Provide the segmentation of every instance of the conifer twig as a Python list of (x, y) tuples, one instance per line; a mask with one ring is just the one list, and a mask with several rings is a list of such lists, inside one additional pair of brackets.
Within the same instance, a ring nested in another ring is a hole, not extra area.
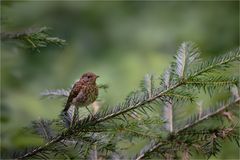
[[(209, 114), (202, 117), (200, 117), (200, 119), (191, 124), (189, 124), (180, 129), (176, 131), (175, 130), (175, 135), (177, 135), (182, 132), (198, 124), (203, 121), (220, 113), (229, 107), (231, 107), (231, 106), (240, 102), (240, 97), (238, 97), (235, 101), (229, 104), (224, 105), (215, 111)], [(161, 142), (157, 142), (149, 148), (147, 149), (149, 150), (143, 149), (145, 151), (140, 153), (142, 154), (140, 154), (134, 159), (139, 160), (146, 157), (148, 155), (153, 152), (161, 146), (162, 144)]]
[[(121, 114), (125, 113), (138, 107), (145, 104), (150, 102), (161, 96), (165, 93), (178, 87), (184, 83), (181, 82), (164, 91), (153, 97), (152, 97), (146, 101), (139, 103), (136, 105), (135, 106), (131, 106), (125, 109), (115, 113), (107, 115), (101, 118), (95, 120), (94, 118), (93, 121), (92, 125), (94, 125), (101, 122), (105, 121), (109, 119), (117, 116)], [(66, 131), (61, 134), (61, 136), (54, 137), (53, 139), (42, 146), (38, 147), (22, 156), (21, 156), (16, 159), (23, 159), (29, 157), (30, 157), (47, 148), (53, 144), (59, 142), (67, 137), (65, 135), (76, 133), (71, 130), (75, 127), (71, 127), (73, 128), (70, 128)]]
[[(171, 92), (175, 91), (180, 87), (190, 84), (186, 83), (190, 80), (192, 81), (200, 76), (205, 72), (209, 72), (212, 68), (213, 70), (222, 65), (226, 66), (228, 63), (239, 59), (239, 49), (237, 52), (232, 55), (226, 56), (227, 57), (222, 57), (214, 61), (214, 63), (209, 63), (203, 67), (198, 68), (193, 74), (187, 74), (191, 70), (187, 70), (187, 67), (185, 63), (180, 63), (178, 68), (180, 72), (180, 76), (171, 81), (171, 85), (169, 85), (165, 88), (161, 87), (152, 90), (152, 84), (148, 86), (147, 92), (142, 92), (138, 96), (138, 94), (134, 95), (128, 99), (126, 101), (123, 105), (119, 105), (109, 110), (109, 109), (95, 114), (94, 117), (89, 116), (78, 121), (72, 126), (58, 135), (58, 136), (54, 137), (48, 142), (28, 152), (23, 155), (18, 157), (18, 159), (28, 158), (30, 157), (39, 155), (43, 151), (47, 151), (49, 147), (68, 138), (72, 138), (80, 133), (85, 129), (89, 127), (93, 127), (100, 123), (110, 120), (121, 115), (126, 116), (123, 115), (130, 113), (138, 108), (142, 108), (143, 110), (153, 103), (160, 99), (161, 99)], [(181, 129), (174, 131), (173, 126), (172, 129), (174, 135), (183, 131), (190, 127), (199, 123), (204, 120), (217, 114), (230, 106), (230, 104), (222, 107), (208, 114), (204, 115), (194, 122), (190, 124), (186, 125)], [(136, 159), (140, 159), (144, 157), (150, 153), (153, 152), (161, 146), (161, 142), (159, 143), (154, 143), (149, 147), (139, 154)], [(190, 57), (192, 61), (188, 61), (187, 65), (194, 61), (195, 54), (195, 49)], [(49, 94), (52, 95), (60, 95), (57, 91)], [(188, 53), (183, 52), (179, 55), (183, 57)], [(238, 103), (240, 99), (239, 100), (239, 96), (233, 103)], [(149, 84), (152, 82), (152, 78), (146, 83)], [(182, 58), (177, 59), (180, 61)], [(183, 58), (185, 62), (186, 58)], [(228, 82), (226, 85), (230, 85)], [(184, 69), (181, 68), (184, 67)], [(181, 73), (184, 72), (184, 74)]]
[(65, 40), (61, 39), (57, 37), (52, 37), (48, 34), (48, 30), (51, 28), (46, 27), (42, 27), (40, 28), (29, 28), (25, 30), (21, 31), (3, 32), (1, 32), (1, 40), (4, 41), (14, 40), (18, 40), (25, 43), (26, 46), (36, 50), (39, 51), (39, 48), (45, 47), (50, 44), (54, 44), (60, 46), (66, 45), (65, 44)]
[(227, 108), (231, 106), (232, 105), (236, 104), (240, 102), (240, 97), (238, 97), (235, 101), (229, 104), (227, 104), (219, 108), (215, 111), (209, 114), (199, 118), (198, 120), (193, 123), (185, 125), (184, 127), (174, 132), (177, 133), (187, 130), (185, 129), (187, 129), (192, 127), (198, 124), (204, 120), (216, 115), (223, 111)]

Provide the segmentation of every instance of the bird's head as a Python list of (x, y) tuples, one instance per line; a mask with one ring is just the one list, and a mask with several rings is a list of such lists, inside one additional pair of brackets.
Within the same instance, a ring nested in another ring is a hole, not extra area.
[(99, 76), (91, 72), (86, 72), (88, 73), (85, 73), (81, 76), (80, 81), (84, 82), (82, 83), (95, 84), (96, 82), (96, 80)]

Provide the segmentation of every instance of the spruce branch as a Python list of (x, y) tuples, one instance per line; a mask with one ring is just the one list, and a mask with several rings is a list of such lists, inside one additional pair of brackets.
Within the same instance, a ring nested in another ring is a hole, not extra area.
[(167, 158), (163, 155), (169, 155), (174, 156), (175, 153), (176, 155), (176, 151), (180, 151), (183, 150), (183, 159), (185, 155), (184, 151), (187, 150), (188, 154), (187, 156), (190, 156), (191, 154), (190, 150), (193, 149), (199, 152), (199, 151), (205, 155), (206, 155), (208, 159), (211, 155), (215, 155), (219, 151), (221, 147), (220, 142), (222, 140), (228, 139), (232, 141), (233, 140), (235, 140), (238, 145), (239, 143), (239, 137), (237, 132), (236, 134), (237, 128), (238, 130), (237, 125), (232, 125), (228, 127), (221, 127), (213, 128), (209, 129), (197, 130), (192, 129), (189, 131), (186, 130), (176, 135), (171, 135), (165, 140), (157, 140), (159, 141), (154, 140), (152, 141), (141, 150), (133, 159), (138, 160), (146, 158), (156, 153), (158, 156), (161, 155), (165, 158)]
[(49, 36), (48, 31), (51, 29), (47, 27), (42, 27), (40, 28), (30, 28), (23, 31), (15, 32), (1, 32), (1, 39), (2, 41), (13, 40), (20, 40), (20, 41), (25, 43), (27, 47), (34, 49), (36, 49), (39, 53), (39, 49), (45, 47), (46, 47), (50, 44), (54, 44), (60, 46), (66, 45), (65, 44), (65, 40), (61, 39), (57, 37), (53, 37)]
[[(155, 100), (163, 95), (168, 92), (184, 84), (185, 83), (181, 82), (177, 84), (164, 91), (160, 92), (159, 94), (152, 97), (146, 100), (139, 102), (138, 101), (135, 105), (131, 106), (124, 107), (123, 109), (118, 107), (113, 108), (110, 112), (106, 112), (106, 113), (102, 115), (98, 113), (97, 115), (96, 113), (96, 117), (92, 118), (89, 115), (88, 117), (84, 119), (79, 121), (76, 126), (73, 126), (59, 136), (52, 138), (52, 140), (42, 146), (36, 148), (31, 151), (20, 157), (18, 157), (18, 159), (22, 159), (33, 156), (39, 152), (40, 152), (46, 149), (50, 146), (66, 138), (71, 135), (76, 134), (76, 130), (79, 132), (83, 126), (90, 125), (95, 125), (101, 122), (103, 122), (110, 119), (125, 113), (135, 109), (146, 104)], [(99, 115), (99, 118), (95, 118), (98, 117)], [(80, 129), (79, 127), (80, 125)]]
[(166, 119), (166, 123), (165, 127), (169, 132), (173, 132), (174, 131), (173, 118), (173, 106), (174, 108), (172, 100), (168, 101), (170, 102), (165, 102), (164, 111), (164, 118)]
[(192, 85), (198, 87), (207, 87), (205, 86), (214, 87), (225, 86), (238, 85), (238, 83), (239, 83), (237, 78), (232, 78), (221, 76), (212, 76), (208, 78), (194, 78), (187, 81), (186, 80), (186, 84)]
[(240, 47), (236, 48), (237, 49), (232, 50), (226, 54), (213, 59), (214, 60), (207, 61), (200, 64), (196, 69), (191, 71), (191, 72), (188, 76), (188, 77), (193, 78), (197, 76), (203, 75), (220, 68), (224, 69), (229, 67), (229, 63), (232, 62), (236, 61), (240, 61)]
[(236, 104), (238, 104), (239, 106), (240, 98), (238, 98), (225, 104), (214, 111), (210, 113), (206, 113), (204, 114), (206, 115), (202, 114), (202, 117), (198, 117), (200, 118), (192, 123), (187, 124), (183, 127), (180, 129), (175, 131), (175, 133), (178, 133), (183, 131), (189, 128), (191, 128), (196, 125), (209, 118), (213, 116), (215, 116), (222, 112), (228, 108)]
[[(168, 96), (170, 99), (174, 101), (175, 99), (175, 103), (177, 101), (188, 101), (193, 102), (195, 98), (194, 96), (187, 92), (181, 91), (183, 92), (177, 91), (173, 92), (170, 92), (165, 94), (166, 99)], [(170, 101), (169, 99), (168, 101)]]
[[(229, 63), (234, 61), (239, 60), (239, 50), (237, 51), (234, 50), (232, 55), (227, 56), (218, 58), (212, 62), (202, 66), (198, 69), (193, 74), (187, 75), (190, 71), (188, 68), (191, 63), (197, 58), (196, 52), (193, 48), (193, 52), (185, 47), (185, 50), (181, 51), (182, 58), (178, 58), (176, 64), (180, 66), (178, 67), (180, 75), (183, 75), (180, 79), (175, 77), (174, 73), (176, 65), (171, 66), (168, 74), (165, 74), (165, 82), (164, 85), (152, 90), (151, 96), (149, 96), (149, 86), (147, 91), (141, 91), (135, 92), (122, 103), (113, 107), (109, 107), (104, 110), (97, 113), (93, 117), (89, 115), (89, 116), (80, 120), (75, 123), (69, 128), (61, 133), (57, 136), (52, 138), (52, 140), (30, 151), (19, 157), (19, 159), (28, 158), (48, 150), (52, 146), (64, 140), (78, 136), (85, 129), (87, 132), (87, 129), (110, 121), (126, 115), (146, 109), (152, 110), (153, 108), (152, 104), (156, 103), (160, 100), (164, 102), (167, 102), (166, 96), (185, 86), (190, 85), (186, 82), (196, 79), (194, 78), (200, 78), (203, 73), (218, 69), (218, 66), (221, 70), (221, 65), (229, 66)], [(229, 107), (230, 106), (226, 105), (220, 110), (214, 111), (205, 115), (199, 119), (193, 123), (189, 124), (178, 130), (172, 127), (172, 132), (175, 134), (182, 132), (184, 130), (197, 124)], [(158, 142), (154, 142), (137, 157), (144, 157), (157, 149), (161, 146), (161, 143), (157, 141)], [(183, 57), (190, 53), (190, 60)], [(148, 79), (147, 84), (149, 85), (151, 81)], [(239, 98), (238, 98), (235, 103), (239, 102)], [(167, 81), (166, 77), (170, 77)], [(169, 84), (166, 83), (169, 82)]]
[(131, 135), (135, 135), (134, 136), (146, 138), (146, 137), (151, 139), (154, 138), (161, 138), (161, 136), (153, 134), (148, 133), (144, 133), (144, 132), (131, 129), (127, 128), (122, 128), (122, 130), (120, 131), (125, 132)]
[(22, 159), (30, 157), (35, 155), (41, 152), (54, 144), (59, 142), (64, 139), (72, 135), (76, 134), (81, 131), (81, 128), (85, 127), (83, 126), (91, 125), (93, 126), (97, 124), (108, 120), (112, 118), (116, 117), (120, 115), (128, 112), (146, 104), (155, 100), (163, 95), (168, 92), (174, 89), (183, 84), (182, 82), (179, 83), (166, 90), (159, 93), (159, 94), (152, 97), (146, 100), (139, 102), (138, 101), (135, 105), (129, 106), (127, 106), (123, 108), (116, 107), (114, 108), (110, 111), (103, 114), (101, 114), (97, 113), (94, 118), (90, 116), (81, 120), (74, 126), (63, 132), (58, 136), (52, 138), (52, 140), (41, 146), (35, 148), (31, 151), (17, 158), (18, 159)]
[(182, 142), (187, 143), (190, 150), (190, 148), (202, 153), (203, 154), (208, 158), (213, 155), (214, 157), (219, 152), (222, 146), (220, 142), (227, 139), (231, 140), (235, 140), (238, 145), (239, 140), (239, 136), (238, 129), (237, 125), (238, 123), (228, 126), (212, 128), (196, 129), (186, 130), (182, 132), (179, 134), (177, 139), (182, 139)]
[(54, 98), (57, 97), (55, 98), (62, 97), (68, 97), (69, 95), (70, 90), (60, 89), (56, 89), (58, 90), (47, 90), (43, 92), (40, 94), (41, 98)]
[(194, 43), (190, 42), (183, 42), (179, 48), (177, 54), (175, 58), (176, 58), (176, 73), (179, 77), (180, 79), (184, 79), (186, 75), (189, 72), (189, 68), (192, 63), (198, 59), (200, 54), (199, 51), (199, 50)]
[[(173, 123), (173, 98), (170, 97), (168, 101), (164, 102), (165, 103), (164, 108), (163, 115), (166, 120), (165, 128), (170, 132), (173, 132), (173, 126), (174, 128)], [(171, 83), (172, 74), (170, 73), (170, 69), (169, 69), (167, 70), (166, 70), (163, 76), (163, 82), (164, 88), (168, 89), (169, 88), (171, 84), (170, 81)], [(170, 91), (170, 93), (167, 93), (167, 95), (172, 96)], [(182, 97), (182, 94), (181, 95)]]
[(186, 160), (190, 160), (190, 154), (191, 156), (188, 146), (186, 146), (183, 151), (183, 158), (181, 159)]
[(30, 157), (35, 156), (39, 153), (46, 149), (46, 148), (50, 147), (54, 144), (58, 142), (59, 142), (64, 139), (64, 135), (61, 135), (57, 136), (51, 139), (53, 140), (49, 141), (43, 145), (38, 147), (34, 148), (23, 155), (20, 156), (15, 159), (24, 159)]
[(165, 96), (165, 94), (178, 87), (184, 84), (185, 83), (181, 82), (177, 84), (168, 89), (161, 92), (156, 95), (153, 96), (147, 99), (144, 99), (147, 97), (145, 96), (144, 95), (142, 101), (137, 101), (137, 98), (135, 104), (128, 106), (123, 106), (122, 108), (118, 106), (114, 108), (108, 112), (104, 114), (94, 121), (96, 122), (92, 123), (95, 124), (106, 121), (107, 120), (116, 117), (120, 115), (128, 112), (138, 108), (142, 106), (146, 105), (154, 101), (163, 96)]
[(214, 93), (212, 92), (222, 88), (226, 89), (227, 88), (231, 87), (235, 85), (238, 86), (239, 80), (240, 79), (229, 77), (222, 76), (216, 75), (218, 76), (211, 75), (209, 78), (203, 77), (198, 78), (198, 77), (190, 79), (191, 80), (186, 81), (186, 84), (191, 87), (198, 87), (196, 88), (200, 89), (202, 88), (205, 92), (206, 94), (207, 92), (211, 95)]
[(138, 155), (135, 156), (137, 157), (133, 158), (136, 160), (140, 160), (147, 156), (149, 154), (153, 152), (165, 143), (153, 141), (151, 142), (150, 143), (150, 144), (146, 146), (142, 149)]
[(161, 138), (161, 135), (157, 132), (153, 131), (156, 129), (157, 126), (158, 128), (164, 124), (164, 122), (158, 118), (154, 119), (155, 118), (150, 119), (148, 118), (144, 118), (146, 119), (141, 119), (141, 121), (137, 120), (134, 120), (133, 122), (125, 124), (113, 124), (115, 125), (108, 124), (107, 123), (106, 128), (108, 128), (108, 132), (117, 133), (119, 133), (124, 136), (130, 136), (130, 138), (133, 136), (137, 137), (146, 138), (152, 139)]
[[(218, 109), (211, 113), (204, 115), (197, 120), (192, 123), (190, 123), (179, 129), (175, 131), (174, 135), (177, 136), (181, 134), (181, 133), (185, 133), (185, 131), (194, 126), (209, 118), (217, 115), (223, 111), (236, 104), (239, 104), (240, 100), (240, 98), (237, 98), (237, 99), (218, 108)], [(154, 142), (156, 143), (151, 142), (147, 150), (145, 147), (136, 157), (135, 159), (139, 160), (147, 156), (159, 148), (162, 144), (162, 142)]]
[(20, 39), (21, 37), (28, 36), (37, 32), (38, 32), (38, 29), (34, 29), (30, 28), (23, 31), (13, 32), (1, 32), (1, 40), (5, 41), (3, 40), (16, 39)]
[(141, 82), (140, 86), (141, 84), (142, 90), (147, 92), (149, 97), (153, 96), (152, 95), (152, 94), (154, 87), (153, 75), (149, 74), (147, 74), (144, 76), (144, 80)]
[(51, 140), (52, 136), (53, 138), (55, 134), (54, 133), (51, 128), (51, 126), (52, 122), (47, 120), (40, 119), (39, 121), (34, 121), (32, 122), (34, 130), (35, 130), (35, 132), (41, 136), (46, 140)]

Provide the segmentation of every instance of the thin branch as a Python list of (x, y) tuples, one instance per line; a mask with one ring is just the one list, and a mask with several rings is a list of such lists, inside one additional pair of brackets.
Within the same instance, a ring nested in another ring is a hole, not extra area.
[[(30, 157), (36, 155), (40, 152), (47, 149), (50, 146), (72, 135), (74, 135), (80, 132), (82, 128), (86, 127), (86, 125), (91, 126), (93, 126), (97, 124), (108, 120), (138, 108), (148, 104), (162, 97), (167, 93), (181, 86), (186, 85), (186, 82), (190, 79), (194, 78), (204, 72), (213, 69), (222, 64), (226, 64), (233, 61), (238, 59), (240, 55), (233, 55), (233, 57), (226, 58), (218, 61), (205, 69), (201, 69), (197, 72), (183, 80), (180, 80), (167, 89), (162, 91), (160, 88), (156, 90), (155, 94), (154, 94), (146, 99), (137, 99), (137, 100), (137, 102), (131, 103), (127, 103), (126, 102), (127, 106), (121, 107), (118, 106), (109, 111), (102, 114), (97, 114), (93, 117), (89, 116), (85, 119), (81, 120), (75, 125), (70, 128), (58, 136), (54, 137), (51, 141), (47, 143), (42, 146), (38, 147), (22, 156), (18, 158), (20, 159)], [(143, 157), (150, 151), (151, 152), (160, 146), (160, 144), (156, 144), (152, 149), (147, 150)], [(202, 117), (200, 121), (202, 121), (210, 116), (204, 116), (206, 117)], [(226, 106), (221, 110), (217, 110), (217, 113), (228, 107)], [(189, 127), (190, 126), (186, 126), (185, 125), (184, 130)], [(198, 123), (200, 123), (199, 122), (192, 124), (194, 125)], [(216, 114), (214, 114), (209, 115), (212, 116)], [(134, 102), (136, 99), (133, 99)], [(239, 54), (239, 52), (236, 53)], [(139, 156), (142, 157), (142, 155)]]
[[(200, 119), (193, 123), (185, 126), (182, 128), (176, 131), (175, 130), (175, 135), (180, 133), (196, 125), (205, 120), (218, 114), (226, 109), (231, 106), (235, 104), (240, 102), (240, 98), (238, 97), (235, 101), (229, 104), (227, 104), (221, 107), (214, 112), (208, 115), (206, 115), (200, 118)], [(153, 148), (150, 148), (141, 154), (135, 159), (138, 160), (139, 160), (145, 157), (156, 150), (157, 149), (163, 144), (158, 142), (156, 144), (151, 147)]]
[(17, 39), (19, 39), (19, 38), (28, 36), (37, 32), (39, 32), (39, 29), (33, 28), (35, 29), (31, 28), (28, 28), (30, 29), (23, 30), (23, 31), (3, 32), (0, 33), (1, 37), (1, 40)]
[(157, 149), (162, 145), (161, 141), (160, 143), (155, 143), (154, 145), (146, 146), (150, 148), (146, 148), (145, 150), (145, 148), (142, 150), (140, 155), (138, 155), (138, 157), (134, 160), (140, 160), (145, 157), (150, 153), (155, 151)]
[(54, 44), (60, 46), (66, 45), (65, 44), (65, 40), (61, 39), (57, 37), (51, 37), (48, 33), (49, 28), (47, 27), (42, 27), (40, 28), (30, 28), (22, 31), (12, 32), (1, 32), (1, 40), (3, 41), (14, 40), (18, 40), (25, 43), (26, 46), (36, 50), (39, 51), (39, 48), (45, 47), (50, 44)]
[(126, 128), (124, 128), (123, 131), (127, 131), (132, 133), (143, 137), (156, 138), (161, 138), (161, 136), (155, 135), (154, 135), (147, 133), (147, 134), (143, 132), (138, 132), (138, 131)]
[(37, 134), (38, 134), (43, 137), (43, 138), (47, 140), (52, 140), (50, 139), (54, 136), (54, 132), (52, 130), (50, 126), (52, 123), (51, 121), (47, 121), (47, 120), (40, 119), (39, 121), (35, 121), (31, 122), (33, 123), (33, 128)]
[[(107, 120), (129, 111), (137, 108), (150, 102), (155, 100), (156, 99), (160, 97), (166, 93), (180, 86), (185, 84), (184, 81), (182, 81), (177, 84), (164, 91), (161, 92), (157, 95), (152, 97), (145, 101), (139, 103), (134, 106), (131, 106), (125, 109), (119, 111), (115, 113), (109, 114), (104, 117), (96, 119), (97, 120), (93, 119), (94, 121), (92, 125), (94, 125), (98, 123), (100, 123)], [(22, 159), (25, 158), (30, 157), (47, 148), (51, 145), (60, 141), (66, 138), (66, 136), (62, 136), (67, 134), (65, 133), (71, 134), (75, 133), (71, 130), (73, 128), (71, 128), (64, 132), (61, 135), (61, 136), (56, 137), (52, 139), (53, 140), (49, 142), (44, 145), (39, 147), (28, 153), (20, 157), (18, 157), (18, 159)], [(156, 146), (158, 146), (157, 144)]]
[(175, 131), (174, 130), (173, 121), (173, 106), (174, 108), (173, 103), (171, 99), (170, 101), (165, 103), (164, 110), (164, 118), (165, 118), (167, 122), (166, 123), (166, 129), (171, 132)]
[(240, 97), (238, 98), (233, 102), (229, 104), (227, 104), (217, 109), (216, 111), (204, 116), (199, 118), (198, 120), (193, 123), (185, 125), (184, 127), (176, 131), (175, 133), (178, 133), (183, 131), (196, 125), (204, 120), (216, 115), (223, 111), (230, 106), (236, 104), (240, 102)]
[(146, 74), (144, 77), (143, 84), (142, 84), (144, 88), (144, 90), (146, 90), (148, 94), (148, 97), (151, 97), (152, 95), (152, 94), (154, 87), (153, 79), (153, 75), (149, 74)]
[(40, 98), (45, 98), (46, 97), (50, 98), (57, 97), (68, 97), (69, 95), (69, 90), (62, 89), (58, 89), (56, 90), (47, 90), (43, 92), (41, 92), (40, 96), (42, 97)]
[[(93, 123), (91, 123), (91, 125), (95, 125), (96, 124), (107, 120), (117, 116), (119, 115), (127, 112), (137, 108), (150, 102), (155, 100), (156, 99), (160, 97), (166, 93), (184, 84), (185, 83), (181, 82), (168, 89), (159, 93), (158, 95), (152, 97), (145, 101), (139, 103), (134, 106), (126, 107), (128, 108), (119, 111), (115, 113), (109, 114), (101, 118), (95, 119), (94, 117), (93, 119)], [(44, 150), (53, 144), (58, 142), (66, 138), (66, 135), (71, 135), (75, 133), (76, 135), (76, 132), (72, 130), (75, 127), (73, 126), (74, 127), (70, 128), (66, 131), (61, 134), (61, 136), (58, 136), (54, 138), (49, 142), (45, 144), (42, 146), (38, 147), (22, 156), (21, 156), (16, 159), (22, 159), (33, 156), (40, 152)]]
[(199, 56), (199, 51), (195, 44), (191, 42), (186, 42), (182, 43), (178, 50), (177, 54), (175, 58), (176, 58), (176, 73), (178, 74), (179, 78), (184, 79), (186, 74), (188, 71), (190, 64), (197, 60)]
[(154, 101), (162, 96), (166, 95), (164, 94), (184, 84), (186, 83), (182, 81), (182, 82), (179, 83), (166, 90), (161, 92), (155, 96), (153, 96), (150, 98), (144, 101), (140, 102), (133, 106), (128, 107), (122, 110), (120, 110), (117, 112), (110, 114), (107, 115), (103, 117), (96, 120), (94, 124), (96, 124), (107, 120), (117, 116), (123, 114), (127, 112), (135, 109), (139, 107), (149, 103), (153, 101)]
[(212, 85), (223, 85), (230, 84), (234, 84), (238, 81), (234, 80), (227, 80), (225, 81), (188, 81), (185, 83), (190, 84), (196, 84), (197, 86), (197, 84)]
[(240, 56), (239, 51), (240, 53), (240, 47), (239, 47), (236, 49), (231, 51), (226, 55), (228, 56), (224, 55), (219, 57), (212, 60), (212, 62), (206, 62), (201, 65), (204, 66), (206, 65), (207, 66), (196, 70), (192, 75), (189, 76), (192, 77), (192, 78), (197, 76), (214, 69), (217, 67), (221, 66), (234, 61), (240, 60)]
[(63, 137), (65, 136), (62, 135), (58, 136), (53, 139), (42, 146), (40, 146), (32, 150), (21, 156), (15, 159), (25, 159), (25, 158), (33, 156), (42, 151), (46, 148), (47, 148), (56, 143), (59, 142), (65, 138)]

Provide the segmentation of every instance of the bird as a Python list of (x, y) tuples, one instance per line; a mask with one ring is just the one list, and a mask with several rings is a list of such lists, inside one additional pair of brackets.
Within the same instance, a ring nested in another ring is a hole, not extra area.
[(95, 101), (97, 99), (98, 95), (98, 88), (96, 82), (96, 81), (99, 76), (91, 72), (85, 72), (80, 78), (73, 86), (68, 97), (67, 101), (63, 110), (63, 112), (67, 112), (71, 105), (73, 105), (78, 108), (79, 107), (86, 107), (87, 110), (92, 114), (87, 107), (89, 105)]

